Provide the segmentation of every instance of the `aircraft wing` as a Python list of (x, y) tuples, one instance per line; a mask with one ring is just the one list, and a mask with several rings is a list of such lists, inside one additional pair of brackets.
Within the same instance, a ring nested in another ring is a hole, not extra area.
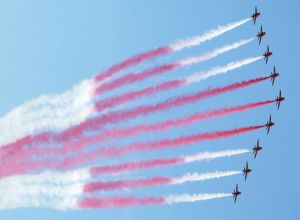
[(254, 153), (254, 157), (255, 159), (257, 155), (257, 151), (255, 151)]
[(270, 128), (270, 126), (268, 126), (267, 129), (267, 134), (269, 134)]
[(273, 86), (275, 81), (275, 77), (273, 77), (272, 80), (272, 86)]
[(277, 109), (281, 108), (280, 107), (281, 102), (279, 100), (278, 104), (278, 108)]
[(269, 56), (266, 56), (266, 63), (267, 65), (268, 61)]
[(259, 45), (261, 43), (262, 37), (259, 37)]

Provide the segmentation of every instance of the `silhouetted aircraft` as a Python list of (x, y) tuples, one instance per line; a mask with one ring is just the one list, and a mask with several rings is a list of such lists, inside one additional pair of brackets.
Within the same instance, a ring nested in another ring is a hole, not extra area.
[(255, 26), (256, 20), (261, 14), (261, 12), (258, 12), (257, 7), (255, 7), (255, 10), (251, 17), (252, 17), (252, 19)]
[(252, 172), (252, 171), (248, 166), (248, 160), (246, 163), (246, 167), (244, 167), (243, 171), (242, 169), (243, 174), (245, 177), (245, 181), (246, 181), (248, 173)]
[(233, 193), (232, 192), (233, 195), (234, 203), (236, 203), (237, 198), (241, 193), (238, 189), (238, 184), (236, 184), (236, 187)]
[(262, 39), (266, 34), (267, 33), (263, 31), (262, 27), (261, 25), (260, 33), (259, 31), (257, 35), (259, 43), (260, 44)]
[(262, 150), (262, 148), (259, 144), (259, 140), (258, 138), (257, 143), (258, 144), (254, 145), (255, 146), (251, 149), (253, 150), (254, 158), (256, 158), (258, 152)]
[(264, 125), (266, 126), (267, 134), (269, 133), (271, 127), (275, 125), (274, 124), (271, 120), (271, 116), (270, 114), (269, 121)]
[(275, 67), (275, 65), (273, 71), (270, 76), (272, 83), (272, 87), (274, 85), (275, 79), (276, 78), (280, 75), (278, 74), (280, 73), (276, 72)]
[(267, 65), (269, 57), (274, 53), (270, 52), (269, 47), (270, 46), (267, 46), (267, 50), (263, 55)]
[(285, 100), (285, 97), (282, 97), (281, 94), (281, 89), (279, 92), (279, 97), (278, 95), (276, 99), (275, 99), (277, 107), (278, 110), (280, 106), (280, 104), (281, 102)]

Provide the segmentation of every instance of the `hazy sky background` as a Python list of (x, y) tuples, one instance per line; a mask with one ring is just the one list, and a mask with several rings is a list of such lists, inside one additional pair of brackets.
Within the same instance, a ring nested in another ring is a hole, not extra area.
[[(38, 1), (0, 1), (0, 114), (4, 115), (14, 107), (41, 94), (62, 92), (84, 79), (90, 78), (110, 65), (130, 56), (155, 47), (172, 43), (180, 39), (200, 34), (212, 28), (251, 16), (255, 5), (263, 12), (254, 27), (251, 22), (206, 43), (169, 56), (146, 62), (135, 69), (140, 71), (144, 67), (166, 62), (190, 55), (196, 55), (238, 40), (255, 36), (262, 24), (267, 34), (260, 46), (254, 42), (207, 62), (167, 73), (162, 77), (148, 80), (133, 87), (141, 87), (159, 82), (166, 79), (178, 77), (251, 56), (262, 55), (268, 43), (273, 54), (268, 65), (261, 61), (221, 76), (217, 76), (198, 84), (141, 100), (124, 108), (144, 103), (150, 103), (180, 94), (186, 94), (204, 89), (210, 86), (218, 86), (256, 77), (269, 75), (274, 65), (281, 74), (272, 88), (271, 82), (264, 82), (242, 90), (155, 115), (149, 118), (138, 118), (129, 123), (144, 122), (191, 114), (192, 112), (276, 98), (280, 88), (287, 98), (280, 111), (276, 110), (275, 104), (238, 114), (193, 125), (187, 128), (173, 129), (166, 133), (128, 138), (123, 143), (136, 140), (153, 139), (223, 129), (229, 129), (242, 126), (265, 124), (271, 112), (276, 125), (268, 136), (261, 130), (224, 140), (206, 142), (179, 149), (151, 153), (131, 155), (124, 159), (139, 159), (156, 156), (186, 155), (200, 151), (211, 151), (224, 149), (252, 147), (259, 137), (264, 148), (255, 161), (250, 154), (212, 161), (159, 169), (131, 174), (128, 177), (158, 175), (179, 176), (187, 172), (204, 172), (218, 170), (241, 170), (247, 159), (253, 171), (246, 183), (241, 175), (197, 183), (191, 183), (179, 186), (162, 186), (121, 193), (143, 195), (166, 195), (178, 193), (201, 193), (232, 192), (236, 182), (240, 184), (242, 195), (236, 204), (229, 198), (193, 203), (183, 203), (175, 205), (124, 208), (120, 209), (90, 210), (61, 212), (47, 209), (32, 208), (0, 211), (0, 219), (73, 219), (234, 219), (299, 219), (299, 159), (300, 154), (299, 143), (299, 78), (300, 1), (250, 1), (222, 0), (199, 1), (195, 0), (175, 1), (168, 0), (138, 1)], [(110, 94), (123, 93), (129, 87), (125, 87)]]

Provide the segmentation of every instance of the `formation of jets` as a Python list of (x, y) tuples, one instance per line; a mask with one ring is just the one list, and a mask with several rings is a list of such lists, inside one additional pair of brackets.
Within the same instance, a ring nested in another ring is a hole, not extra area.
[[(274, 102), (276, 102), (277, 109), (281, 108), (280, 107), (281, 102), (285, 100), (285, 96), (284, 98), (282, 95), (281, 89), (278, 96), (274, 99)], [(262, 147), (260, 145), (259, 139), (258, 138), (256, 145), (252, 148), (253, 152), (254, 159), (255, 159), (258, 153), (258, 152), (262, 150)], [(272, 117), (270, 114), (269, 119), (265, 125), (264, 125), (268, 135), (270, 131), (270, 128), (274, 126), (275, 124), (276, 123), (272, 122)], [(245, 181), (247, 180), (248, 174), (253, 171), (249, 168), (248, 160), (245, 166), (242, 171)], [(269, 76), (270, 80), (271, 79), (272, 85), (273, 87), (276, 78), (281, 74), (277, 73), (274, 65), (273, 71)], [(261, 12), (258, 11), (257, 7), (255, 7), (255, 10), (251, 16), (253, 21), (254, 26), (255, 25), (258, 17), (261, 16)], [(270, 50), (269, 46), (267, 46), (267, 49), (263, 55), (264, 57), (265, 63), (267, 64), (269, 60), (269, 57), (273, 55), (273, 54)], [(263, 27), (261, 26), (257, 36), (258, 43), (261, 44), (262, 39), (266, 34), (265, 30), (263, 32)], [(233, 192), (232, 193), (234, 201), (235, 204), (237, 199), (241, 194), (239, 190), (238, 185), (237, 183), (236, 186)]]

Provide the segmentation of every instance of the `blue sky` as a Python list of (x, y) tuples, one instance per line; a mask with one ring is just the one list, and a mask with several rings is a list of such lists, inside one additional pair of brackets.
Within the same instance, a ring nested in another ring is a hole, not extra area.
[[(239, 183), (243, 194), (237, 204), (233, 204), (231, 198), (195, 203), (190, 203), (167, 206), (135, 207), (120, 209), (94, 210), (62, 212), (45, 209), (24, 209), (0, 211), (0, 219), (130, 219), (229, 219), (296, 219), (300, 217), (298, 201), (300, 180), (298, 176), (299, 139), (299, 106), (298, 97), (299, 91), (298, 74), (300, 70), (297, 52), (299, 51), (300, 1), (295, 0), (270, 2), (264, 1), (218, 1), (214, 0), (206, 1), (189, 0), (177, 2), (169, 0), (137, 1), (34, 1), (1, 1), (0, 14), (0, 104), (0, 115), (4, 114), (14, 107), (28, 100), (47, 93), (58, 93), (66, 90), (83, 79), (89, 78), (112, 64), (132, 55), (158, 46), (176, 42), (176, 40), (200, 34), (212, 28), (250, 16), (256, 5), (263, 13), (255, 27), (249, 23), (209, 42), (173, 55), (146, 62), (145, 66), (166, 62), (190, 55), (200, 54), (216, 47), (242, 39), (255, 36), (261, 23), (268, 34), (260, 46), (255, 42), (210, 61), (169, 73), (166, 76), (179, 76), (203, 70), (235, 60), (250, 56), (262, 55), (268, 43), (274, 54), (267, 66), (261, 61), (225, 75), (212, 78), (202, 83), (180, 90), (143, 100), (144, 104), (175, 95), (186, 94), (213, 86), (224, 85), (241, 80), (268, 75), (275, 64), (281, 76), (272, 88), (270, 82), (264, 82), (246, 89), (228, 94), (147, 118), (139, 118), (129, 123), (145, 122), (192, 112), (273, 98), (281, 88), (287, 100), (279, 111), (272, 105), (242, 113), (194, 125), (188, 128), (176, 129), (160, 135), (143, 137), (139, 136), (126, 140), (128, 142), (145, 138), (154, 139), (160, 137), (175, 137), (179, 135), (265, 123), (271, 112), (276, 125), (268, 137), (263, 130), (223, 140), (194, 144), (174, 152), (162, 151), (163, 156), (187, 154), (199, 151), (251, 147), (259, 137), (264, 149), (255, 161), (248, 155), (189, 165), (146, 171), (143, 175), (163, 174), (168, 175), (179, 175), (185, 172), (241, 169), (247, 159), (254, 170), (248, 181), (244, 182), (241, 176), (171, 187), (158, 187), (131, 192), (141, 195), (166, 195), (176, 193), (198, 193), (231, 192), (235, 184)], [(154, 84), (158, 79), (151, 79), (138, 86)], [(147, 156), (138, 154), (130, 157), (140, 159)], [(156, 156), (161, 154), (157, 152), (149, 155)]]

